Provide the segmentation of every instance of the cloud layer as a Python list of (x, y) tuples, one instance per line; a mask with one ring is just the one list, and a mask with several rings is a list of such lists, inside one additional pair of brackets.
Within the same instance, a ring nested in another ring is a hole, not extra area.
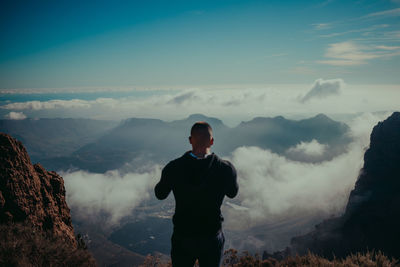
[(93, 102), (94, 101), (88, 101), (77, 99), (74, 99), (70, 100), (60, 100), (38, 101), (32, 101), (12, 103), (3, 106), (1, 107), (5, 109), (24, 110), (45, 110), (65, 108), (89, 108)]
[(166, 120), (172, 120), (186, 118), (191, 114), (198, 113), (222, 119), (227, 125), (234, 126), (242, 121), (250, 120), (256, 117), (271, 117), (280, 115), (295, 119), (313, 116), (319, 113), (324, 113), (331, 116), (340, 113), (369, 112), (391, 110), (399, 110), (400, 87), (396, 85), (388, 85), (384, 86), (368, 85), (358, 86), (347, 84), (344, 91), (342, 79), (317, 79), (314, 83), (306, 85), (280, 85), (243, 88), (201, 88), (156, 92), (140, 97), (133, 96), (114, 98), (98, 98), (91, 100), (78, 99), (80, 94), (76, 94), (76, 99), (68, 100), (33, 101), (9, 103), (0, 106), (0, 115), (5, 115), (11, 112), (23, 112), (28, 118), (43, 117), (74, 117), (100, 119), (123, 119), (135, 117), (155, 118)]
[(60, 173), (64, 178), (66, 188), (68, 205), (80, 219), (87, 220), (92, 220), (95, 218), (105, 218), (106, 225), (113, 225), (119, 222), (121, 218), (131, 215), (134, 209), (150, 196), (151, 191), (155, 183), (161, 174), (159, 166), (154, 166), (150, 171), (142, 173), (137, 173), (131, 172), (127, 173), (123, 173), (118, 170), (109, 171), (103, 174), (91, 173), (82, 170), (70, 172)]

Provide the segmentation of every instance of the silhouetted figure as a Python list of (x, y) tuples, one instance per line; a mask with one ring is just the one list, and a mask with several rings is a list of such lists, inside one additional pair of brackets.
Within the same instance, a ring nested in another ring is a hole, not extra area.
[(211, 126), (205, 122), (197, 122), (192, 126), (189, 141), (192, 146), (192, 150), (187, 152), (182, 156), (168, 163), (163, 169), (160, 181), (155, 187), (155, 194), (158, 199), (165, 199), (173, 191), (176, 205), (173, 220), (174, 227), (171, 242), (171, 255), (173, 267), (184, 267), (193, 266), (197, 258), (201, 266), (208, 267), (219, 266), (221, 261), (225, 239), (222, 230), (222, 223), (223, 219), (220, 208), (225, 195), (231, 198), (235, 197), (238, 192), (237, 176), (234, 166), (228, 161), (220, 159), (216, 154), (212, 153), (210, 149), (214, 141)]

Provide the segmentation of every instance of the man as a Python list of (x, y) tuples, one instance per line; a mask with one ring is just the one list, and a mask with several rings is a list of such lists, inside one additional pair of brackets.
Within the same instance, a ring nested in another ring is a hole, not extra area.
[(228, 161), (220, 159), (216, 154), (212, 153), (210, 149), (214, 142), (211, 126), (205, 122), (197, 122), (192, 126), (189, 141), (192, 146), (192, 150), (187, 152), (182, 156), (168, 163), (163, 169), (160, 181), (155, 187), (155, 194), (158, 199), (165, 199), (173, 191), (176, 205), (173, 220), (174, 229), (171, 239), (171, 259), (174, 267), (184, 267), (193, 266), (197, 258), (201, 267), (218, 267), (221, 261), (225, 239), (221, 228), (223, 219), (220, 208), (225, 195), (231, 198), (235, 197), (238, 192), (237, 176), (234, 166)]

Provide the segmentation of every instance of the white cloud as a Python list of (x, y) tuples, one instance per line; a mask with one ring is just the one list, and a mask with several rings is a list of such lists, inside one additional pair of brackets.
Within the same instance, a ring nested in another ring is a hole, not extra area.
[(27, 116), (22, 112), (13, 112), (13, 111), (9, 113), (4, 116), (6, 119), (17, 120), (21, 120), (27, 118)]
[(266, 150), (255, 147), (240, 147), (233, 154), (233, 162), (239, 172), (239, 180), (242, 200), (241, 205), (249, 208), (249, 215), (255, 222), (268, 218), (268, 216), (276, 216), (298, 210), (332, 213), (338, 212), (344, 205), (350, 189), (353, 186), (362, 162), (362, 150), (358, 149), (352, 149), (352, 153), (348, 153), (338, 157), (331, 161), (316, 164), (302, 163), (290, 160)]
[[(349, 41), (343, 42), (330, 44), (326, 51), (324, 56), (330, 59), (317, 61), (318, 63), (336, 66), (350, 66), (367, 64), (369, 60), (380, 58), (390, 58), (399, 55), (400, 49), (393, 46), (392, 49), (386, 49), (390, 46), (368, 46), (356, 44), (355, 42)], [(387, 51), (390, 50), (390, 53)]]
[(349, 42), (343, 42), (339, 43), (331, 44), (326, 53), (326, 57), (337, 58), (348, 60), (361, 61), (378, 57), (377, 55), (376, 55), (363, 52), (361, 51), (366, 49), (365, 48), (352, 42), (347, 41)]
[(343, 65), (357, 65), (366, 64), (366, 60), (376, 58), (380, 56), (380, 55), (372, 53), (364, 52), (365, 48), (356, 44), (353, 42), (349, 41), (345, 42), (330, 44), (324, 56), (328, 58), (332, 58), (334, 59), (318, 61), (319, 63), (338, 66)]
[(303, 104), (304, 103), (314, 98), (319, 98), (319, 99), (334, 95), (339, 95), (341, 91), (344, 86), (344, 83), (342, 79), (331, 79), (329, 80), (317, 79), (314, 83), (312, 87), (309, 92), (303, 96), (300, 100)]
[[(375, 116), (371, 114), (365, 114), (352, 121), (352, 135), (355, 141), (350, 145), (347, 152), (331, 160), (316, 164), (293, 161), (258, 147), (240, 147), (233, 152), (231, 159), (238, 172), (239, 194), (240, 207), (244, 207), (248, 209), (228, 209), (226, 222), (235, 226), (236, 230), (239, 224), (243, 228), (257, 225), (266, 220), (270, 221), (284, 217), (294, 217), (300, 214), (324, 214), (328, 216), (332, 214), (341, 214), (347, 202), (349, 194), (355, 183), (363, 163), (364, 152), (368, 145), (370, 132), (375, 124), (380, 120), (384, 119), (388, 114), (381, 116)], [(311, 153), (318, 153), (324, 149), (318, 148)], [(319, 147), (315, 142), (312, 146)]]
[(71, 100), (60, 100), (38, 101), (32, 101), (12, 103), (1, 106), (1, 108), (5, 109), (22, 110), (46, 110), (50, 109), (73, 108), (89, 108), (91, 103), (88, 101), (83, 100), (79, 99), (73, 99)]
[(313, 159), (316, 160), (320, 159), (325, 153), (328, 148), (328, 146), (329, 145), (321, 144), (316, 140), (314, 139), (310, 142), (302, 142), (294, 147), (289, 148), (286, 153), (291, 159), (303, 159), (304, 162), (306, 158), (309, 161)]
[(92, 219), (99, 218), (105, 215), (107, 224), (112, 225), (118, 223), (121, 218), (132, 214), (134, 208), (141, 204), (142, 201), (150, 197), (151, 190), (159, 178), (161, 174), (159, 166), (154, 166), (150, 171), (142, 173), (122, 173), (118, 170), (109, 171), (103, 174), (91, 173), (82, 170), (70, 172), (60, 172), (60, 175), (64, 177), (67, 195), (67, 200), (68, 204), (74, 211), (80, 219)]

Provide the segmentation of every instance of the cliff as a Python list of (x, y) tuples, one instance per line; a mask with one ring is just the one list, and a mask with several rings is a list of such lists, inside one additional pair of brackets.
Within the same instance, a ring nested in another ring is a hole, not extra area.
[(316, 226), (315, 230), (309, 234), (292, 239), (292, 253), (305, 254), (309, 250), (315, 253), (328, 257), (338, 256), (343, 257), (351, 253), (372, 250), (379, 250), (390, 256), (400, 258), (400, 252), (399, 248), (400, 232), (400, 112), (395, 112), (383, 122), (379, 122), (373, 129), (370, 140), (370, 146), (364, 156), (364, 165), (357, 180), (356, 184), (350, 195), (344, 214), (339, 217), (327, 220)]
[(50, 233), (77, 248), (77, 245), (71, 220), (70, 211), (67, 205), (65, 197), (65, 191), (63, 178), (54, 172), (45, 170), (40, 164), (33, 165), (22, 143), (4, 133), (0, 133), (0, 224), (27, 223), (44, 232)]

